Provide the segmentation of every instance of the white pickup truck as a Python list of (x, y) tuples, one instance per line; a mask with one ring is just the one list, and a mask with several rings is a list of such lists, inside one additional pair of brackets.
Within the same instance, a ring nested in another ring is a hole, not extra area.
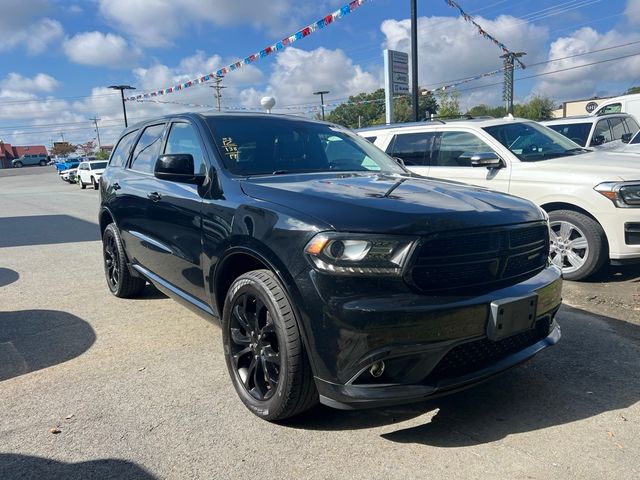
[(476, 119), (424, 122), (361, 129), (358, 133), (392, 156), (402, 159), (409, 170), (422, 175), (463, 182), (513, 194), (533, 201), (549, 214), (551, 225), (551, 258), (562, 270), (566, 279), (580, 280), (591, 276), (607, 262), (620, 263), (640, 261), (640, 156), (600, 151), (596, 152), (583, 148), (560, 134), (535, 122), (509, 117), (499, 119)]

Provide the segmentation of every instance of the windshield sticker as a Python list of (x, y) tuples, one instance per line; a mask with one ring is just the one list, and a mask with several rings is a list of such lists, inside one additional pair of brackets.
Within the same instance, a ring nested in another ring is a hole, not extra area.
[(222, 140), (225, 154), (232, 160), (238, 161), (238, 148), (236, 144), (231, 137), (223, 137)]

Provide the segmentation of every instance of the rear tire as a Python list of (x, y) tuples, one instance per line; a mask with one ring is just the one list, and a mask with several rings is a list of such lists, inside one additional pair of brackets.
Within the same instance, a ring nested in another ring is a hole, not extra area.
[(278, 421), (302, 413), (317, 403), (318, 395), (296, 317), (282, 286), (273, 273), (267, 270), (256, 270), (242, 275), (233, 282), (227, 294), (222, 318), (223, 340), (226, 364), (234, 386), (241, 400), (250, 411), (261, 418), (270, 421)]
[(581, 213), (569, 210), (559, 210), (549, 212), (549, 216), (552, 233), (551, 238), (551, 251), (550, 256), (554, 264), (562, 268), (564, 278), (568, 280), (583, 280), (595, 274), (608, 260), (608, 244), (604, 230), (595, 220)]
[(47, 162), (45, 160), (41, 160), (39, 163), (40, 166), (46, 166)]
[(127, 262), (126, 255), (119, 232), (115, 224), (111, 223), (106, 228), (103, 235), (103, 254), (105, 273), (108, 286), (112, 294), (120, 298), (126, 298), (135, 296), (140, 294), (145, 287), (146, 283), (144, 279), (131, 275)]

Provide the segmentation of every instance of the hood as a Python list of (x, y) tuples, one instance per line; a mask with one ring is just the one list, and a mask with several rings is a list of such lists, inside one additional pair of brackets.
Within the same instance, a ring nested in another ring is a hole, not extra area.
[(368, 173), (330, 174), (326, 173), (287, 175), (249, 178), (241, 182), (242, 189), (250, 197), (288, 207), (320, 220), (339, 231), (391, 233), (419, 235), (459, 229), (513, 224), (541, 220), (543, 216), (540, 210), (529, 201), (508, 195), (458, 183), (417, 177)]
[(557, 172), (563, 175), (571, 174), (589, 178), (597, 183), (605, 181), (632, 180), (640, 180), (640, 155), (636, 155), (624, 154), (618, 151), (593, 151), (591, 152), (535, 162), (535, 164), (546, 172)]

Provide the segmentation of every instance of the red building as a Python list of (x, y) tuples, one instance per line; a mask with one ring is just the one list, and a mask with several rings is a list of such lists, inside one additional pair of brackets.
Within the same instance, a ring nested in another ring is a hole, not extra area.
[(0, 168), (11, 168), (12, 166), (11, 161), (20, 157), (26, 154), (48, 155), (45, 145), (19, 146), (13, 146), (10, 144), (0, 141)]

